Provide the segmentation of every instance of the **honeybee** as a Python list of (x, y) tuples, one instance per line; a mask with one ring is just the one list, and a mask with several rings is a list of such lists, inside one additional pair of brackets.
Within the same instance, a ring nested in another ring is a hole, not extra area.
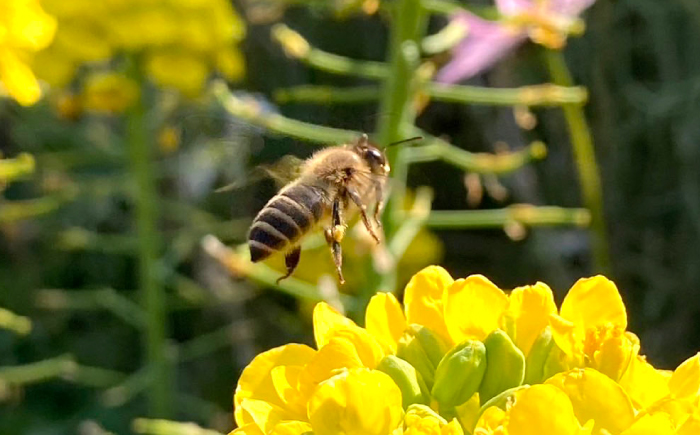
[[(248, 242), (251, 260), (256, 263), (278, 252), (285, 252), (286, 274), (278, 279), (277, 283), (292, 275), (300, 260), (300, 242), (312, 229), (321, 226), (330, 249), (340, 284), (345, 282), (342, 272), (342, 251), (341, 244), (347, 228), (345, 217), (353, 208), (358, 210), (364, 225), (374, 240), (380, 242), (377, 232), (381, 227), (379, 217), (384, 201), (384, 193), (390, 168), (385, 153), (370, 143), (367, 136), (363, 134), (355, 142), (321, 149), (302, 164), (299, 177), (282, 188), (262, 209), (255, 218), (248, 233)], [(373, 205), (373, 226), (368, 216), (369, 208)]]

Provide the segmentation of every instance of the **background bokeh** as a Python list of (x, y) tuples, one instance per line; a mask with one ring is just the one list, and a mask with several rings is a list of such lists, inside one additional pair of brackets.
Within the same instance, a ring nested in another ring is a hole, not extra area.
[[(163, 324), (168, 338), (162, 346), (170, 384), (167, 416), (226, 432), (232, 428), (231, 397), (239, 373), (257, 352), (290, 341), (310, 343), (309, 299), (263, 284), (268, 276), (233, 276), (210, 251), (212, 239), (233, 247), (243, 243), (252, 217), (276, 191), (275, 182), (257, 176), (259, 165), (271, 165), (287, 154), (306, 158), (320, 145), (285, 135), (258, 122), (226, 111), (207, 88), (208, 76), (227, 81), (236, 101), (261, 113), (356, 131), (374, 132), (393, 114), (383, 112), (374, 99), (315, 103), (289, 101), (280, 91), (305, 84), (342, 88), (370, 85), (376, 81), (324, 72), (286, 54), (271, 32), (280, 21), (301, 34), (313, 47), (350, 58), (385, 62), (390, 41), (386, 18), (369, 2), (188, 1), (104, 2), (105, 9), (78, 0), (44, 1), (44, 8), (59, 19), (53, 45), (36, 55), (35, 75), (53, 85), (41, 101), (27, 108), (10, 99), (0, 100), (0, 154), (11, 160), (27, 153), (34, 157), (35, 170), (7, 184), (0, 195), (0, 307), (31, 320), (31, 331), (0, 329), (0, 434), (130, 433), (132, 419), (149, 415), (148, 397), (154, 383), (143, 343), (154, 322)], [(592, 259), (590, 230), (568, 224), (539, 227), (420, 229), (396, 270), (398, 294), (410, 275), (429, 263), (440, 263), (456, 277), (482, 273), (504, 289), (544, 280), (560, 296), (580, 277), (603, 272), (617, 283), (629, 311), (630, 329), (642, 338), (643, 352), (658, 367), (674, 367), (700, 348), (700, 56), (700, 3), (694, 0), (599, 0), (584, 14), (586, 33), (569, 41), (564, 54), (576, 84), (588, 88), (589, 100), (584, 110), (591, 128), (601, 178), (609, 264), (604, 267)], [(446, 163), (434, 162), (409, 166), (407, 208), (421, 185), (433, 188), (433, 210), (497, 209), (519, 203), (570, 208), (585, 207), (566, 120), (560, 107), (526, 109), (423, 100), (415, 125), (469, 152), (501, 153), (522, 150), (535, 140), (545, 142), (548, 154), (506, 175), (474, 177)], [(550, 82), (540, 45), (526, 44), (488, 71), (464, 83), (482, 87), (515, 87)], [(141, 309), (139, 269), (145, 243), (139, 224), (145, 199), (157, 217), (156, 259), (150, 264), (168, 312), (156, 317)], [(304, 252), (297, 278), (321, 289), (323, 298), (340, 301), (327, 248), (319, 243)], [(347, 240), (346, 297), (362, 293), (370, 279), (367, 245), (360, 236)], [(144, 198), (134, 144), (140, 126), (147, 135), (141, 143), (152, 149), (149, 169), (156, 190)], [(449, 19), (436, 13), (429, 22), (429, 34), (443, 28)], [(489, 6), (491, 2), (461, 1), (466, 6)], [(232, 182), (235, 187), (219, 194), (216, 189)]]

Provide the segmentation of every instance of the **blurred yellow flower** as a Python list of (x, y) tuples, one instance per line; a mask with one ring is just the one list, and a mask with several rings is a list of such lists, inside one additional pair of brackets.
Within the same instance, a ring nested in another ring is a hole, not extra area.
[(228, 0), (108, 0), (101, 2), (82, 0), (42, 0), (47, 10), (57, 18), (59, 24), (54, 43), (37, 56), (37, 75), (56, 87), (64, 87), (73, 79), (81, 65), (91, 66), (97, 64), (102, 70), (114, 57), (126, 54), (140, 60), (143, 73), (158, 86), (177, 90), (190, 97), (199, 95), (210, 75), (217, 72), (229, 80), (239, 80), (244, 74), (244, 60), (237, 46), (245, 35), (245, 26)]
[(139, 96), (139, 87), (135, 82), (122, 74), (108, 72), (92, 74), (87, 78), (82, 92), (83, 107), (88, 110), (100, 113), (118, 113), (122, 112), (132, 105)]
[(31, 57), (38, 51), (49, 45), (53, 39), (56, 27), (56, 20), (43, 10), (38, 0), (0, 0), (0, 95), (6, 93), (22, 105), (30, 105), (36, 102), (41, 96), (41, 90), (31, 66)]

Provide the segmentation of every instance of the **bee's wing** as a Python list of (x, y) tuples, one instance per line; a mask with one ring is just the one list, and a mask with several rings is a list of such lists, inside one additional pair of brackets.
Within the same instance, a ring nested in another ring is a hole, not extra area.
[(288, 155), (271, 164), (265, 165), (260, 165), (250, 172), (248, 176), (241, 180), (236, 181), (225, 186), (221, 187), (216, 190), (217, 193), (239, 189), (267, 178), (273, 179), (278, 188), (280, 188), (299, 177), (304, 160), (292, 155)]

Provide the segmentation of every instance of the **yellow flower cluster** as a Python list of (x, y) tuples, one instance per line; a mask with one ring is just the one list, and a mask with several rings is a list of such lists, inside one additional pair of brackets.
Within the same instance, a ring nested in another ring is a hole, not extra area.
[(7, 93), (11, 97), (23, 105), (30, 105), (36, 102), (41, 96), (41, 90), (30, 65), (33, 54), (49, 45), (53, 39), (56, 26), (55, 20), (42, 9), (38, 0), (0, 0), (0, 95)]
[[(145, 74), (157, 85), (176, 89), (190, 96), (198, 95), (212, 71), (217, 71), (230, 80), (240, 79), (244, 72), (243, 58), (236, 45), (244, 37), (245, 27), (228, 0), (105, 0), (101, 1), (83, 0), (41, 0), (47, 11), (58, 19), (58, 29), (53, 44), (35, 58), (35, 69), (40, 77), (53, 86), (64, 87), (76, 76), (79, 66), (89, 63), (104, 66), (117, 55), (128, 53), (136, 55), (140, 61)], [(102, 88), (112, 82), (102, 82)]]
[(481, 275), (455, 280), (443, 269), (432, 265), (415, 275), (405, 289), (403, 308), (392, 294), (375, 294), (367, 307), (364, 329), (322, 302), (314, 308), (313, 323), (317, 350), (302, 344), (290, 344), (259, 354), (241, 374), (234, 398), (236, 428), (231, 435), (409, 435), (564, 435), (586, 434), (609, 435), (688, 435), (700, 433), (700, 354), (689, 359), (672, 372), (657, 370), (640, 355), (638, 338), (626, 330), (627, 318), (624, 304), (614, 283), (601, 276), (579, 280), (569, 291), (559, 310), (555, 305), (551, 289), (543, 283), (518, 288), (506, 293)]

